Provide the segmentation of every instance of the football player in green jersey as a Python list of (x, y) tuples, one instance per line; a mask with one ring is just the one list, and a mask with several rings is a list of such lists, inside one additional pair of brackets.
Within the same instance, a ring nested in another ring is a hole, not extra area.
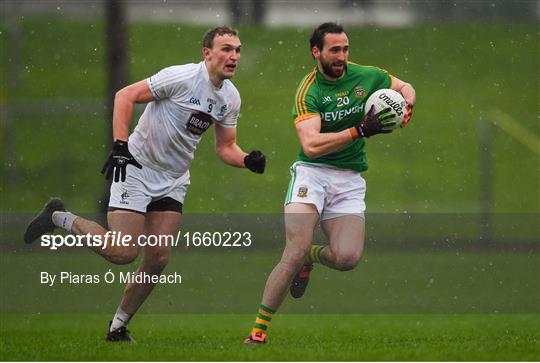
[[(293, 107), (293, 116), (297, 133), (302, 147), (291, 169), (291, 179), (285, 202), (286, 245), (281, 259), (268, 278), (254, 326), (249, 337), (243, 341), (247, 344), (265, 343), (267, 326), (289, 290), (294, 298), (299, 298), (304, 294), (314, 262), (342, 271), (354, 269), (363, 254), (364, 238), (364, 220), (366, 184), (360, 173), (368, 169), (364, 147), (366, 138), (381, 133), (390, 133), (397, 123), (388, 109), (375, 113), (373, 107), (370, 111), (364, 109), (365, 102), (372, 93), (382, 88), (390, 88), (401, 93), (408, 104), (402, 127), (409, 122), (416, 96), (414, 88), (409, 84), (376, 67), (358, 65), (348, 61), (349, 41), (343, 27), (334, 23), (325, 23), (316, 28), (310, 40), (311, 53), (317, 64), (314, 70), (302, 79), (298, 87)], [(329, 242), (326, 246), (312, 244), (313, 231), (319, 220)]]

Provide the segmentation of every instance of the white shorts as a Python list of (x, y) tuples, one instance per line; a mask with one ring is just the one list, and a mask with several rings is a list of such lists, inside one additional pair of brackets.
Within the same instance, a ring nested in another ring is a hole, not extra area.
[(291, 179), (285, 202), (285, 205), (292, 203), (302, 203), (315, 205), (320, 216), (321, 220), (334, 218), (345, 215), (358, 215), (364, 218), (365, 206), (366, 183), (359, 173), (351, 170), (341, 169), (329, 167), (322, 165), (317, 165), (301, 163), (295, 163), (290, 167), (291, 175)]
[(190, 183), (190, 175), (188, 170), (182, 177), (176, 178), (164, 172), (144, 166), (141, 170), (131, 165), (127, 165), (126, 178), (126, 182), (114, 182), (111, 184), (109, 206), (111, 208), (126, 209), (146, 213), (147, 207), (150, 203), (164, 198), (169, 197), (183, 204), (187, 189)]

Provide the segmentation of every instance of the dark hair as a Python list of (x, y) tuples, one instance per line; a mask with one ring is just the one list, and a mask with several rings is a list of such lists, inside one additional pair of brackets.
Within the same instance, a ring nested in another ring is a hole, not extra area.
[(228, 35), (232, 36), (236, 36), (238, 35), (238, 31), (226, 26), (219, 26), (221, 27), (216, 27), (208, 30), (203, 39), (202, 43), (203, 47), (210, 48), (212, 48), (214, 39), (218, 36)]
[(316, 46), (319, 50), (323, 49), (325, 35), (329, 33), (335, 33), (339, 34), (345, 32), (343, 27), (337, 23), (331, 22), (327, 22), (318, 26), (314, 31), (310, 39), (310, 49)]

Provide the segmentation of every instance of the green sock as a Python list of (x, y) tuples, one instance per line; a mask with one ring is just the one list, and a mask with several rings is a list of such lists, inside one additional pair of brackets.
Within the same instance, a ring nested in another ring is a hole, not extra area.
[(262, 304), (261, 304), (258, 311), (254, 325), (252, 329), (252, 333), (266, 333), (266, 331), (269, 325), (273, 315), (275, 311), (269, 308)]

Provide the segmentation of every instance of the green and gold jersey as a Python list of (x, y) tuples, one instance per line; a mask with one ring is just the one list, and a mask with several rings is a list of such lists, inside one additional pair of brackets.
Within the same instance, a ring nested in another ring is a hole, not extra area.
[[(359, 65), (349, 62), (347, 66), (347, 71), (344, 77), (335, 81), (326, 80), (320, 72), (317, 67), (303, 79), (297, 89), (293, 109), (293, 116), (295, 123), (303, 121), (317, 115), (321, 117), (321, 133), (340, 132), (358, 124), (364, 113), (365, 102), (372, 93), (382, 88), (391, 88), (391, 77), (386, 70), (375, 67)], [(323, 164), (345, 169), (349, 169), (360, 172), (367, 170), (368, 166), (365, 149), (365, 138), (359, 138), (335, 152), (314, 158), (307, 157), (301, 148), (296, 160), (310, 163)]]

